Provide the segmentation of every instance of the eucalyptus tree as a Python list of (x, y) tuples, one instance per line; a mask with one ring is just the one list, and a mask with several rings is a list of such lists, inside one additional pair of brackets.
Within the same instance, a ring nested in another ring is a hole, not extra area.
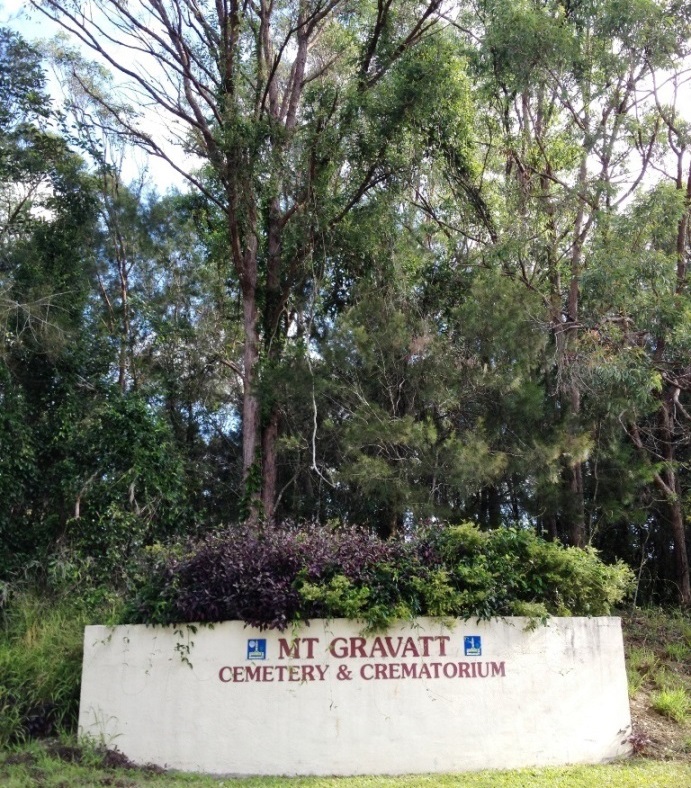
[(468, 260), (500, 271), (540, 297), (543, 308), (532, 316), (551, 336), (551, 349), (544, 355), (544, 384), (553, 404), (551, 419), (562, 445), (541, 482), (542, 516), (549, 532), (582, 546), (591, 533), (586, 503), (586, 463), (594, 447), (593, 426), (582, 409), (584, 393), (579, 378), (582, 338), (587, 328), (581, 306), (581, 281), (591, 261), (594, 234), (637, 189), (649, 171), (659, 125), (647, 117), (644, 107), (652, 74), (683, 56), (688, 22), (684, 5), (653, 2), (624, 6), (616, 2), (573, 3), (490, 0), (465, 9), (456, 25), (477, 78), (474, 100), (488, 111), (477, 114), (478, 147), (486, 151), (475, 185), (487, 210), (480, 213), (432, 214), (444, 228), (457, 227), (458, 246)]
[(290, 0), (283, 2), (168, 0), (128, 3), (117, 0), (36, 0), (35, 5), (70, 31), (131, 82), (142, 105), (147, 103), (169, 119), (170, 128), (182, 129), (180, 143), (208, 163), (209, 180), (182, 167), (178, 156), (147, 130), (144, 118), (137, 123), (112, 107), (112, 120), (155, 154), (166, 158), (221, 210), (225, 216), (229, 263), (239, 285), (243, 318), (243, 358), (228, 363), (242, 383), (243, 469), (256, 515), (260, 499), (266, 516), (272, 515), (276, 491), (276, 442), (279, 430), (277, 409), (260, 396), (260, 359), (278, 364), (290, 323), (291, 303), (311, 276), (311, 261), (318, 242), (373, 190), (380, 187), (405, 164), (404, 125), (425, 97), (420, 81), (415, 92), (415, 67), (407, 67), (418, 45), (431, 34), (442, 12), (442, 0), (381, 0), (376, 4), (331, 0)]
[[(684, 517), (689, 498), (688, 471), (691, 422), (689, 411), (691, 331), (688, 272), (690, 247), (689, 220), (691, 209), (691, 165), (688, 122), (684, 120), (678, 102), (687, 83), (683, 70), (672, 70), (652, 78), (653, 109), (648, 123), (659, 129), (651, 149), (651, 166), (657, 174), (657, 182), (641, 190), (625, 211), (599, 230), (593, 250), (594, 264), (583, 281), (590, 326), (587, 341), (591, 344), (590, 361), (581, 372), (600, 403), (601, 412), (610, 411), (624, 431), (636, 453), (628, 465), (636, 463), (648, 494), (649, 521), (637, 549), (642, 568), (653, 559), (658, 577), (676, 585), (678, 597), (685, 606), (691, 604), (687, 528)], [(659, 87), (662, 79), (669, 85), (665, 98)]]

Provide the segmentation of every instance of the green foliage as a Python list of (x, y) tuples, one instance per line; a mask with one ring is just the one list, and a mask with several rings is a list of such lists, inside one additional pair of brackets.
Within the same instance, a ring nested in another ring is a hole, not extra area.
[(539, 615), (607, 615), (631, 588), (634, 575), (623, 563), (608, 565), (602, 563), (592, 548), (566, 548), (555, 542), (546, 542), (527, 529), (502, 528), (487, 532), (479, 532), (474, 525), (465, 524), (434, 535), (439, 541), (437, 549), (452, 572), (451, 576), (472, 615), (487, 617), (493, 615), (520, 614), (532, 609)]
[(691, 701), (686, 690), (682, 688), (675, 689), (663, 690), (652, 695), (651, 702), (653, 709), (662, 715), (671, 719), (680, 724), (684, 724), (687, 720), (691, 709)]
[(76, 596), (53, 599), (42, 598), (34, 591), (21, 591), (14, 594), (0, 611), (0, 747), (33, 736), (47, 736), (61, 730), (75, 729), (78, 710), (84, 626), (93, 621), (94, 611), (90, 611), (82, 600)]
[(644, 675), (651, 674), (655, 672), (658, 665), (658, 660), (654, 652), (648, 648), (635, 647), (629, 651), (627, 660), (629, 666), (632, 670)]
[[(592, 554), (528, 544), (529, 531), (595, 545), (612, 565), (623, 559), (639, 572), (638, 600), (672, 599), (677, 581), (668, 527), (670, 506), (689, 512), (691, 306), (681, 233), (689, 216), (684, 183), (660, 174), (687, 170), (689, 128), (676, 109), (649, 98), (650, 68), (676, 69), (690, 30), (688, 4), (653, 0), (586, 2), (495, 0), (458, 9), (458, 22), (405, 46), (420, 6), (407, 1), (381, 6), (368, 2), (325, 19), (311, 48), (295, 126), (248, 108), (264, 91), (249, 11), (237, 30), (245, 55), (232, 65), (237, 93), (225, 95), (208, 133), (217, 140), (217, 158), (197, 176), (206, 194), (157, 196), (141, 183), (125, 186), (107, 154), (122, 143), (101, 131), (116, 120), (102, 105), (127, 113), (106, 74), (61, 42), (53, 47), (75, 115), (61, 115), (48, 99), (40, 51), (6, 29), (0, 39), (0, 578), (61, 571), (77, 587), (85, 577), (125, 587), (143, 573), (141, 551), (243, 519), (254, 511), (265, 481), (262, 456), (243, 471), (241, 405), (243, 382), (242, 281), (227, 240), (228, 219), (237, 219), (239, 247), (257, 245), (258, 359), (254, 389), (261, 402), (259, 433), (275, 418), (277, 517), (357, 523), (385, 537), (407, 535), (428, 518), (474, 521), (498, 535), (448, 534), (443, 565), (386, 562), (366, 583), (337, 572), (299, 585), (306, 603), (336, 615), (359, 614), (378, 621), (400, 614), (509, 611), (536, 617), (567, 610), (605, 610), (626, 583), (619, 574), (602, 575)], [(167, 611), (163, 587), (152, 583), (145, 599), (155, 621)], [(674, 472), (679, 489), (661, 498), (658, 478)], [(200, 53), (198, 77), (204, 82), (219, 64)], [(663, 404), (673, 411), (672, 435), (659, 432)], [(75, 143), (98, 165), (94, 176), (69, 147)], [(299, 4), (282, 7), (276, 42)], [(289, 43), (275, 72), (280, 93)], [(380, 12), (386, 18), (375, 39), (372, 25)], [(198, 151), (204, 134), (188, 141)]]
[(691, 658), (691, 647), (685, 643), (671, 643), (666, 646), (666, 651), (669, 658), (679, 663), (683, 663)]
[(370, 629), (383, 629), (398, 619), (432, 616), (488, 619), (497, 616), (524, 615), (539, 621), (550, 615), (607, 615), (624, 597), (632, 584), (632, 573), (624, 564), (604, 565), (592, 549), (567, 548), (542, 540), (530, 531), (506, 528), (483, 532), (470, 523), (450, 527), (438, 525), (423, 528), (410, 539), (386, 542), (345, 526), (334, 530), (313, 527), (265, 526), (260, 530), (234, 529), (170, 555), (160, 551), (151, 554), (152, 564), (143, 567), (124, 619), (150, 623), (211, 622), (238, 617), (254, 626), (284, 629), (292, 622), (320, 618), (346, 617), (364, 621)]
[(371, 591), (366, 587), (357, 587), (344, 575), (336, 574), (325, 584), (319, 585), (304, 581), (300, 583), (300, 594), (302, 598), (308, 605), (316, 603), (323, 606), (329, 612), (329, 616), (334, 618), (341, 617), (355, 619), (360, 619), (365, 615)]
[(640, 673), (627, 666), (626, 670), (628, 691), (629, 697), (633, 697), (640, 690), (644, 683), (645, 679)]

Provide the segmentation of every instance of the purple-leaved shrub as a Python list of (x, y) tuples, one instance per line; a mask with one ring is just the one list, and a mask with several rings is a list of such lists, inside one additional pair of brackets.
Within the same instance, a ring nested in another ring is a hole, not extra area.
[(592, 549), (566, 548), (555, 542), (545, 542), (528, 529), (502, 528), (487, 533), (468, 523), (457, 526), (436, 524), (420, 527), (411, 538), (385, 541), (359, 528), (288, 524), (233, 527), (184, 548), (155, 553), (127, 607), (126, 621), (149, 623), (207, 623), (236, 619), (257, 627), (283, 630), (292, 623), (317, 618), (347, 617), (360, 619), (372, 628), (383, 628), (395, 619), (426, 615), (485, 618), (518, 614), (543, 617), (551, 614), (602, 615), (624, 597), (632, 575), (624, 564), (604, 565)]

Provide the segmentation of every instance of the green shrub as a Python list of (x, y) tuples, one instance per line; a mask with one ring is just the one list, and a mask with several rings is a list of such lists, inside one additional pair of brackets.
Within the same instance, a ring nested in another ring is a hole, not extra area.
[(26, 590), (12, 595), (3, 608), (0, 620), (0, 746), (32, 736), (53, 734), (62, 730), (74, 730), (77, 721), (81, 673), (84, 626), (99, 618), (107, 618), (105, 607), (90, 612), (86, 605), (77, 595), (55, 599), (43, 599), (35, 592)]
[(683, 643), (678, 642), (674, 643), (671, 643), (666, 646), (666, 652), (669, 658), (677, 662), (685, 662), (691, 655), (691, 647)]
[(126, 621), (148, 623), (206, 623), (236, 618), (261, 628), (285, 629), (293, 622), (319, 618), (345, 617), (363, 620), (370, 629), (385, 628), (395, 619), (431, 616), (490, 619), (497, 616), (526, 615), (538, 622), (550, 615), (606, 615), (624, 597), (632, 583), (632, 571), (623, 564), (605, 565), (593, 549), (566, 548), (555, 542), (545, 542), (528, 529), (502, 528), (484, 533), (470, 522), (455, 526), (435, 525), (419, 529), (412, 539), (383, 541), (357, 528), (285, 525), (234, 528), (177, 552), (158, 551), (149, 564), (142, 567), (135, 593), (129, 598)]
[(672, 719), (680, 724), (685, 723), (691, 709), (691, 702), (688, 695), (684, 689), (674, 689), (670, 690), (664, 690), (654, 694), (651, 698), (651, 704), (654, 710), (664, 716)]
[(657, 657), (651, 649), (642, 647), (632, 647), (628, 654), (627, 661), (630, 668), (644, 676), (653, 673), (657, 669), (659, 662)]

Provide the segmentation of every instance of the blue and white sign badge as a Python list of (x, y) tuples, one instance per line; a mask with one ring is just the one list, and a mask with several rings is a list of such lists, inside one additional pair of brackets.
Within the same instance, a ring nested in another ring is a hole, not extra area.
[(464, 636), (464, 652), (465, 656), (476, 656), (478, 657), (482, 655), (482, 651), (481, 636)]
[(266, 639), (249, 639), (247, 643), (247, 660), (265, 660), (267, 655)]

